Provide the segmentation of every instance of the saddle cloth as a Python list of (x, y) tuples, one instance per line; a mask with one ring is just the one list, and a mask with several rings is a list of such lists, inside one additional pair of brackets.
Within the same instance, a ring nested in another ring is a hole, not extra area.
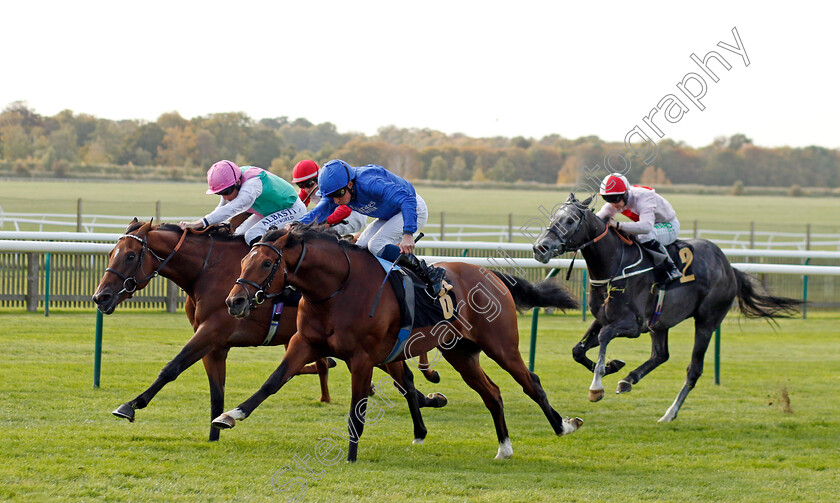
[[(432, 326), (441, 321), (450, 319), (457, 315), (456, 309), (457, 303), (451, 284), (444, 278), (440, 296), (432, 298), (426, 291), (426, 284), (407, 269), (396, 266), (388, 276), (388, 280), (397, 298), (401, 317), (401, 327), (396, 345), (384, 362), (389, 363), (394, 361), (403, 351), (413, 329), (418, 328)], [(392, 263), (380, 258), (380, 262), (387, 273), (392, 268)]]
[[(693, 246), (686, 242), (681, 240), (677, 240), (665, 247), (677, 268), (682, 272), (683, 276), (678, 280), (676, 280), (667, 286), (667, 289), (671, 289), (695, 280), (693, 267), (694, 251)], [(663, 285), (667, 278), (665, 271), (661, 267), (654, 270), (656, 283)]]

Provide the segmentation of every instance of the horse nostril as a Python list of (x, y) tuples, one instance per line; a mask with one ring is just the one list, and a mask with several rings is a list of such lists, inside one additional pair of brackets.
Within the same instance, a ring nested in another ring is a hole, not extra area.
[(93, 297), (93, 301), (98, 305), (100, 305), (106, 303), (111, 297), (111, 295), (106, 293), (98, 293), (100, 294), (95, 294)]

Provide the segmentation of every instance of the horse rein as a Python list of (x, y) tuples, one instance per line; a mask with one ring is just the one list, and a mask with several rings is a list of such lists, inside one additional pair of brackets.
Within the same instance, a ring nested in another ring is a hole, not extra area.
[[(264, 246), (272, 250), (277, 254), (277, 258), (272, 265), (272, 268), (265, 280), (261, 284), (239, 277), (235, 283), (240, 285), (245, 291), (249, 300), (249, 304), (252, 308), (263, 303), (267, 300), (275, 298), (283, 295), (285, 290), (291, 287), (290, 285), (291, 279), (295, 277), (305, 257), (307, 249), (304, 241), (300, 257), (291, 275), (285, 276), (283, 289), (279, 292), (274, 294), (265, 293), (270, 287), (276, 273), (282, 261), (282, 252), (270, 243), (257, 242), (253, 246)], [(331, 299), (344, 289), (349, 281), (351, 269), (351, 261), (345, 249), (341, 248), (347, 261), (348, 267), (348, 271), (339, 288), (326, 298), (315, 301), (307, 298), (308, 303), (317, 304), (325, 302)], [(251, 286), (255, 288), (255, 292), (252, 297), (247, 286)]]
[[(117, 295), (124, 293), (128, 293), (128, 298), (132, 297), (139, 284), (149, 281), (159, 274), (159, 273), (175, 255), (185, 240), (188, 231), (185, 229), (182, 234), (180, 239), (168, 256), (164, 259), (159, 256), (152, 250), (148, 247), (148, 243), (145, 237), (142, 238), (136, 235), (126, 234), (122, 235), (117, 241), (124, 238), (131, 238), (140, 242), (142, 246), (137, 266), (131, 276), (127, 276), (110, 267), (106, 268), (106, 272), (110, 272), (123, 280), (123, 288)], [(142, 271), (143, 261), (146, 250), (159, 262), (159, 266), (150, 274), (141, 280), (137, 281), (137, 274)]]
[[(619, 231), (613, 227), (606, 225), (604, 231), (594, 238), (578, 246), (573, 250), (566, 251), (575, 251), (566, 274), (566, 280), (569, 281), (578, 252), (596, 243), (602, 239), (609, 233), (612, 228), (621, 241), (628, 245), (633, 244), (633, 241), (625, 236)], [(645, 271), (627, 274), (626, 269), (635, 265), (634, 264), (625, 268), (623, 276), (617, 277), (612, 277), (605, 280), (590, 280), (590, 283), (597, 285), (604, 284), (614, 279), (621, 279), (635, 275)], [(545, 231), (555, 235), (565, 249), (568, 243), (560, 236), (558, 231), (554, 229), (554, 225), (552, 225)], [(581, 214), (576, 229), (569, 234), (574, 237), (582, 226), (584, 218)], [(623, 258), (624, 251), (622, 248), (622, 257), (619, 264)], [(581, 209), (577, 205), (574, 207)]]

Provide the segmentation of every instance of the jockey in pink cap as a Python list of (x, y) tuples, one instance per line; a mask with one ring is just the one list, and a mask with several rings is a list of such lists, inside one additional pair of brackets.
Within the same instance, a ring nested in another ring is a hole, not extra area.
[(228, 160), (222, 160), (212, 165), (207, 173), (208, 187), (207, 194), (215, 194), (221, 196), (221, 200), (216, 209), (201, 219), (190, 222), (183, 221), (179, 224), (182, 229), (199, 229), (223, 222), (242, 212), (252, 213), (235, 231), (235, 235), (243, 235), (248, 244), (253, 244), (272, 226), (279, 228), (296, 220), (306, 213), (306, 207), (298, 197), (293, 186), (281, 178), (260, 168), (252, 166), (240, 167)]
[[(626, 233), (635, 235), (638, 242), (653, 252), (656, 265), (663, 265), (669, 281), (682, 277), (682, 275), (663, 246), (673, 243), (678, 237), (680, 226), (674, 210), (668, 201), (649, 187), (635, 185), (631, 186), (625, 177), (618, 173), (612, 173), (603, 179), (599, 192), (605, 201), (604, 206), (597, 212), (597, 216), (606, 221), (609, 225)], [(613, 219), (619, 212), (628, 217), (632, 222), (619, 222)]]

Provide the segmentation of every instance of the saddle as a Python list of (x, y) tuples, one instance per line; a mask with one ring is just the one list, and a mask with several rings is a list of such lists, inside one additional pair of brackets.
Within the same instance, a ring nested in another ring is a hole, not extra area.
[(388, 279), (397, 299), (400, 311), (401, 325), (397, 343), (384, 363), (391, 363), (403, 351), (411, 332), (417, 328), (432, 326), (441, 321), (448, 320), (457, 315), (456, 308), (457, 302), (451, 285), (444, 276), (440, 295), (433, 298), (426, 292), (426, 283), (408, 269), (396, 266), (391, 271), (392, 263), (380, 258), (380, 263), (387, 273), (391, 269)]

